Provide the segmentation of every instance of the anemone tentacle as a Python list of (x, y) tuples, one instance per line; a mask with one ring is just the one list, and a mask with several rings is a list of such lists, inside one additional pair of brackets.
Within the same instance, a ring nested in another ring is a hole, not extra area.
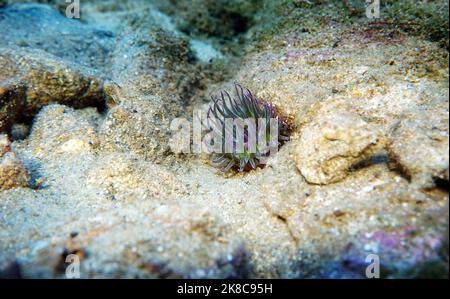
[[(248, 130), (255, 129), (256, 134), (255, 139), (259, 139), (259, 132), (264, 132), (266, 135), (266, 141), (270, 140), (270, 132), (270, 119), (277, 119), (278, 123), (278, 137), (275, 146), (279, 146), (290, 139), (287, 134), (287, 125), (283, 116), (278, 113), (276, 107), (266, 101), (256, 98), (249, 89), (244, 87), (238, 83), (234, 83), (235, 95), (233, 98), (226, 90), (221, 91), (219, 95), (212, 96), (210, 106), (207, 113), (207, 125), (211, 131), (215, 133), (218, 138), (222, 138), (222, 153), (213, 153), (212, 164), (223, 172), (226, 172), (233, 168), (241, 172), (247, 169), (256, 169), (260, 164), (262, 158), (266, 158), (269, 154), (266, 145), (262, 148), (256, 147), (256, 153), (254, 148), (249, 148), (249, 140), (250, 136)], [(237, 142), (234, 132), (234, 127), (230, 129), (227, 125), (226, 119), (239, 120), (251, 119), (255, 120), (247, 124), (247, 130), (244, 130), (244, 153), (237, 153)], [(232, 150), (231, 153), (226, 153), (225, 149), (231, 146)], [(260, 126), (258, 119), (263, 119), (262, 128)]]

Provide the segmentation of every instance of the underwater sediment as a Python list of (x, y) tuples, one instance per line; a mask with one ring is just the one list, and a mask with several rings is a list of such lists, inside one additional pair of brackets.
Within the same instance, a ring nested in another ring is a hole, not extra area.
[[(449, 86), (448, 81), (448, 1), (419, 2), (406, 0), (382, 6), (379, 19), (367, 18), (363, 1), (239, 1), (117, 1), (81, 1), (81, 20), (66, 18), (64, 1), (6, 1), (0, 2), (0, 277), (65, 278), (66, 258), (73, 253), (80, 258), (82, 278), (175, 278), (364, 278), (368, 255), (374, 254), (380, 257), (382, 278), (448, 277)], [(211, 165), (209, 154), (175, 154), (170, 150), (171, 120), (182, 117), (192, 122), (194, 110), (208, 111), (211, 96), (221, 90), (231, 90), (235, 81), (249, 88), (256, 97), (270, 102), (293, 122), (289, 138), (265, 166), (248, 171), (221, 173)]]

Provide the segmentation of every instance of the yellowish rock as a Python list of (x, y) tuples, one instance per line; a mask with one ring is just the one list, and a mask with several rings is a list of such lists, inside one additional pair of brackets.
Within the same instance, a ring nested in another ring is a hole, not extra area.
[(30, 177), (25, 167), (16, 157), (14, 153), (9, 152), (4, 154), (0, 161), (0, 190), (6, 190), (11, 189), (17, 187), (27, 187), (29, 184)]
[(376, 129), (358, 116), (358, 115), (346, 112), (333, 112), (329, 113), (324, 111), (302, 131), (299, 144), (296, 150), (295, 160), (298, 168), (307, 181), (314, 184), (327, 184), (339, 181), (346, 177), (350, 167), (357, 162), (370, 157), (378, 147), (379, 135)]

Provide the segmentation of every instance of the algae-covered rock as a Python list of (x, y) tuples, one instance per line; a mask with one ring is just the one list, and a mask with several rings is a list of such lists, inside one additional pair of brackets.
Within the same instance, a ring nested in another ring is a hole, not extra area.
[(3, 37), (0, 41), (0, 130), (7, 130), (16, 122), (28, 121), (41, 108), (49, 103), (57, 102), (70, 105), (74, 107), (101, 106), (104, 100), (103, 86), (103, 79), (95, 70), (108, 68), (107, 62), (114, 38), (110, 32), (97, 29), (93, 27), (65, 17), (45, 5), (31, 4), (11, 4), (0, 10), (0, 33)]
[(1, 68), (0, 75), (1, 100), (2, 104), (0, 117), (1, 130), (7, 127), (17, 120), (26, 120), (32, 117), (39, 109), (48, 104), (56, 102), (70, 105), (79, 108), (89, 106), (99, 106), (104, 101), (103, 84), (91, 71), (82, 69), (73, 64), (63, 62), (56, 57), (39, 50), (27, 50), (19, 48), (1, 48), (0, 57)]
[(11, 126), (19, 117), (24, 110), (25, 88), (23, 85), (16, 85), (5, 82), (0, 82), (0, 131), (3, 131)]

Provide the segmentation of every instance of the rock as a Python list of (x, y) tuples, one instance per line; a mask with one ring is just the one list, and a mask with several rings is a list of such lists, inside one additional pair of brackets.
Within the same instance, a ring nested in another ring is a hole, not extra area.
[(0, 191), (6, 190), (18, 187), (28, 187), (29, 185), (30, 177), (25, 167), (16, 157), (14, 153), (10, 152), (2, 155), (0, 159)]
[(317, 117), (302, 130), (299, 145), (296, 150), (295, 160), (298, 168), (307, 181), (314, 184), (327, 184), (334, 183), (341, 180), (346, 177), (351, 166), (358, 162), (368, 158), (373, 155), (380, 146), (379, 134), (374, 127), (363, 120), (357, 115), (345, 112), (335, 112), (319, 111)]
[(10, 143), (8, 135), (4, 134), (0, 134), (0, 158), (4, 156), (4, 154), (5, 154), (10, 151)]
[(17, 46), (26, 49), (38, 49), (50, 54), (64, 61), (75, 63), (81, 66), (96, 69), (101, 69), (108, 66), (109, 54), (114, 42), (114, 36), (112, 32), (99, 29), (75, 19), (68, 18), (58, 12), (47, 5), (32, 3), (19, 3), (9, 5), (0, 11), (0, 34), (3, 38), (0, 41), (0, 47), (6, 47)]
[(0, 134), (0, 191), (14, 188), (19, 187), (28, 187), (29, 185), (30, 177), (27, 170), (22, 162), (16, 157), (15, 153), (10, 151), (10, 142), (7, 134)]
[[(85, 152), (91, 151), (98, 143), (97, 136), (94, 128), (95, 124), (86, 119), (80, 110), (74, 110), (73, 108), (58, 104), (52, 104), (45, 107), (36, 115), (30, 135), (30, 143), (36, 155), (41, 157), (46, 156), (51, 157), (51, 156), (68, 154), (73, 155), (79, 155)], [(95, 110), (95, 108), (86, 108), (85, 112), (90, 112), (87, 110)]]
[(66, 104), (78, 108), (89, 106), (99, 106), (104, 100), (102, 82), (97, 79), (92, 71), (80, 69), (75, 65), (62, 62), (57, 58), (39, 50), (25, 50), (18, 48), (0, 48), (0, 100), (3, 105), (0, 109), (0, 130), (4, 130), (17, 121), (30, 119), (39, 109), (50, 103), (56, 102)]
[(393, 127), (389, 136), (388, 150), (391, 155), (393, 160), (398, 164), (404, 174), (414, 181), (417, 186), (423, 188), (433, 188), (436, 184), (436, 180), (444, 180), (448, 182), (449, 178), (449, 136), (448, 111), (439, 110), (424, 114), (422, 110), (412, 113), (406, 113), (402, 119)]
[(378, 230), (359, 235), (355, 239), (351, 244), (350, 242), (342, 255), (342, 260), (338, 262), (330, 262), (328, 270), (324, 272), (324, 277), (331, 278), (338, 273), (344, 273), (348, 277), (364, 279), (367, 266), (374, 261), (372, 257), (378, 257), (380, 264), (380, 277), (385, 278), (389, 278), (401, 276), (405, 278), (437, 278), (448, 270), (448, 266), (440, 258), (439, 253), (443, 248), (444, 239), (442, 235), (438, 234), (429, 233), (417, 235), (418, 228), (410, 226), (404, 226), (388, 231)]
[(25, 86), (21, 83), (20, 78), (22, 74), (16, 67), (11, 57), (7, 57), (0, 54), (0, 66), (2, 66), (0, 73), (0, 131), (3, 131), (11, 126), (14, 121), (21, 115), (25, 105), (26, 91)]
[(78, 108), (89, 106), (102, 106), (104, 101), (103, 80), (98, 70), (104, 70), (108, 66), (109, 53), (112, 47), (114, 39), (113, 34), (65, 17), (46, 5), (36, 4), (11, 4), (0, 10), (0, 33), (3, 37), (0, 41), (0, 131), (8, 130), (16, 122), (28, 121), (40, 108), (49, 103), (56, 102), (66, 104)]
[[(445, 209), (445, 195), (439, 192), (430, 196), (419, 191), (407, 181), (394, 172), (389, 172), (387, 165), (379, 164), (368, 168), (360, 169), (359, 173), (340, 182), (333, 184), (334, 188), (325, 188), (321, 185), (312, 187), (309, 195), (291, 204), (289, 214), (285, 216), (291, 232), (301, 245), (302, 257), (306, 252), (313, 253), (312, 261), (319, 259), (319, 269), (314, 270), (324, 278), (365, 278), (365, 269), (370, 264), (364, 260), (370, 254), (376, 254), (380, 257), (382, 277), (401, 277), (408, 278), (426, 276), (419, 269), (437, 265), (436, 272), (443, 276), (446, 262), (440, 252), (445, 250), (446, 228), (448, 213)], [(414, 210), (414, 206), (422, 212), (419, 216)], [(383, 227), (387, 222), (392, 225)], [(303, 189), (303, 183), (298, 187)], [(434, 215), (432, 220), (429, 215)]]
[(124, 152), (130, 151), (141, 156), (151, 159), (160, 159), (169, 151), (170, 121), (174, 118), (182, 115), (190, 117), (184, 107), (190, 100), (199, 83), (198, 76), (200, 76), (198, 66), (190, 63), (190, 51), (188, 41), (179, 35), (160, 27), (150, 19), (136, 25), (133, 32), (126, 31), (118, 36), (118, 45), (113, 54), (113, 67), (112, 78), (115, 86), (107, 85), (108, 92), (113, 94), (116, 106), (111, 109), (100, 129), (101, 147), (109, 151), (113, 150)]

